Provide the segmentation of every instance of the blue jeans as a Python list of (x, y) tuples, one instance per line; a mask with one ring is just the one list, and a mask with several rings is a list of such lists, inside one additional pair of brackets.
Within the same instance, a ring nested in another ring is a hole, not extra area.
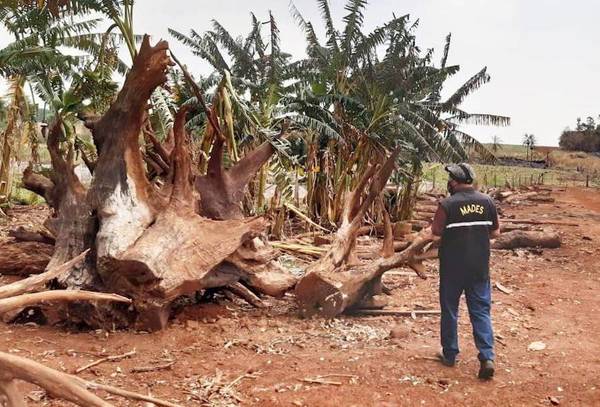
[(442, 273), (440, 280), (441, 330), (441, 342), (445, 359), (454, 360), (459, 352), (457, 331), (458, 313), (460, 298), (464, 290), (473, 332), (476, 347), (479, 351), (478, 360), (494, 360), (494, 337), (490, 313), (491, 305), (491, 287), (489, 279), (481, 281), (470, 281), (453, 273)]

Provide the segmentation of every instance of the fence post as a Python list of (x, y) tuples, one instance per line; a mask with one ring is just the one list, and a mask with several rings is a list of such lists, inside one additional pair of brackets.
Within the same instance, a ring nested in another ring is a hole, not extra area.
[(494, 187), (497, 188), (497, 175), (495, 171), (494, 174)]
[(586, 174), (586, 188), (589, 188), (589, 174)]

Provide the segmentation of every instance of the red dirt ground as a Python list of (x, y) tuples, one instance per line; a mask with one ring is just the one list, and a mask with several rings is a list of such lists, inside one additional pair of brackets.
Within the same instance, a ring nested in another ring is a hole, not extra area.
[[(492, 382), (480, 382), (476, 377), (478, 363), (463, 302), (460, 329), (462, 351), (457, 368), (446, 368), (429, 359), (438, 351), (438, 317), (395, 318), (391, 317), (344, 317), (329, 322), (320, 319), (302, 320), (297, 316), (292, 299), (268, 300), (272, 306), (267, 310), (256, 310), (221, 299), (219, 304), (188, 306), (165, 331), (153, 334), (131, 332), (71, 331), (61, 327), (0, 324), (0, 350), (31, 358), (59, 370), (70, 372), (102, 356), (120, 354), (136, 349), (136, 354), (129, 359), (101, 364), (78, 374), (84, 378), (154, 395), (183, 405), (232, 406), (241, 405), (288, 406), (531, 406), (539, 405), (600, 406), (600, 264), (598, 260), (600, 235), (600, 194), (597, 190), (570, 189), (565, 192), (555, 192), (556, 203), (505, 209), (505, 213), (523, 218), (537, 218), (575, 222), (580, 226), (560, 226), (564, 247), (539, 254), (527, 251), (493, 252), (493, 280), (512, 290), (510, 295), (494, 289), (493, 316), (497, 338), (497, 376)], [(437, 308), (436, 264), (431, 263), (429, 280), (390, 275), (386, 280), (393, 289), (392, 305), (409, 309)], [(21, 385), (32, 406), (60, 406), (69, 404), (52, 399), (32, 386)], [(174, 360), (171, 370), (132, 374), (131, 368), (161, 364)], [(529, 343), (543, 341), (547, 348), (540, 351), (528, 351)], [(328, 374), (328, 384), (310, 383), (305, 380)], [(112, 397), (111, 402), (118, 406), (142, 405)], [(389, 339), (388, 334), (394, 326), (400, 338)], [(0, 285), (10, 280), (0, 277)]]

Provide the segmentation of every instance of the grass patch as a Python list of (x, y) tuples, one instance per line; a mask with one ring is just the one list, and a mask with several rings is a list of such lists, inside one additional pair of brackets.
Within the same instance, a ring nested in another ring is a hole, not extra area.
[(19, 186), (15, 186), (12, 192), (11, 197), (11, 202), (20, 205), (40, 205), (45, 203), (44, 198), (34, 193)]
[[(545, 169), (511, 166), (500, 166), (494, 165), (472, 164), (477, 176), (477, 182), (480, 187), (501, 187), (505, 186), (507, 182), (513, 186), (525, 186), (533, 184), (540, 184), (552, 186), (585, 186), (586, 182), (586, 175), (572, 170), (554, 169)], [(442, 164), (433, 164), (426, 167), (424, 171), (424, 180), (431, 184), (437, 190), (441, 190), (445, 189), (448, 178)], [(590, 177), (590, 186), (600, 186), (600, 177)]]

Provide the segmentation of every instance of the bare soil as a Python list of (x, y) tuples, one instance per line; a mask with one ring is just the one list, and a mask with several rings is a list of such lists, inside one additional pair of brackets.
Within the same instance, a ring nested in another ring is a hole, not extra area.
[[(288, 406), (519, 406), (544, 405), (591, 406), (600, 405), (600, 261), (600, 194), (597, 190), (569, 189), (553, 192), (557, 203), (505, 208), (505, 214), (523, 218), (536, 218), (574, 222), (580, 226), (552, 226), (563, 236), (563, 247), (558, 250), (493, 252), (493, 281), (511, 290), (510, 295), (494, 288), (493, 318), (497, 342), (497, 373), (494, 381), (482, 382), (476, 378), (478, 363), (463, 299), (460, 333), (462, 351), (459, 364), (454, 368), (443, 367), (431, 359), (439, 350), (438, 317), (344, 317), (329, 321), (318, 319), (303, 320), (299, 318), (291, 296), (280, 300), (267, 299), (269, 309), (259, 310), (217, 296), (214, 303), (186, 306), (165, 331), (151, 334), (129, 331), (83, 331), (70, 327), (0, 324), (0, 350), (31, 358), (53, 368), (72, 373), (78, 368), (104, 356), (122, 354), (135, 349), (137, 354), (126, 359), (103, 363), (79, 373), (83, 378), (154, 395), (183, 405), (234, 406), (239, 405)], [(437, 309), (437, 264), (430, 263), (427, 280), (399, 275), (386, 276), (385, 281), (393, 289), (392, 306), (408, 309)], [(55, 400), (35, 387), (23, 384), (22, 388), (33, 406), (61, 406), (69, 403)], [(43, 220), (39, 209), (32, 209), (30, 221), (23, 210), (11, 212), (13, 225)], [(134, 368), (172, 364), (171, 368), (134, 374)], [(112, 397), (111, 402), (118, 406), (142, 405)], [(545, 350), (527, 350), (532, 342), (543, 342)], [(14, 277), (0, 277), (0, 284), (12, 281)], [(5, 234), (0, 233), (0, 255)], [(388, 337), (393, 327), (395, 339)]]

